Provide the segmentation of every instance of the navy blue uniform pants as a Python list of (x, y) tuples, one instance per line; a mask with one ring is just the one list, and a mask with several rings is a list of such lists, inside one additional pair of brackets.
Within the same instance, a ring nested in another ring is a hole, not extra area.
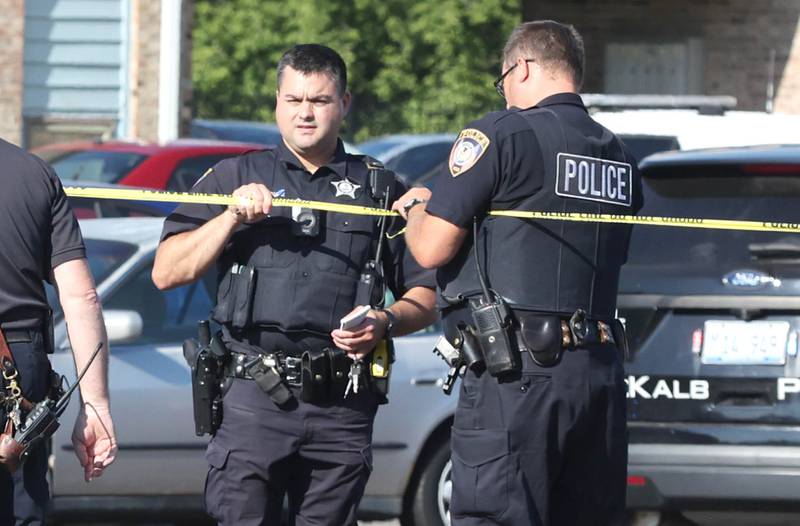
[(538, 367), (525, 352), (521, 374), (501, 381), (485, 372), (479, 376), (470, 371), (463, 380), (452, 433), (452, 467), (453, 493), (450, 512), (453, 526), (487, 525), (491, 524), (547, 526), (622, 525), (624, 520), (627, 464), (627, 445), (625, 387), (617, 348), (605, 343), (588, 349), (565, 351), (561, 362), (550, 368)]
[[(12, 474), (0, 466), (0, 526), (36, 526), (44, 524), (46, 507), (49, 497), (49, 488), (47, 480), (48, 452), (44, 443), (32, 451), (24, 463)], [(23, 395), (32, 402), (43, 400), (48, 391), (50, 366), (46, 352), (42, 334), (36, 330), (30, 334), (29, 341), (9, 341), (9, 347), (16, 363)], [(5, 424), (5, 414), (0, 409), (0, 424)]]
[(315, 405), (295, 400), (283, 408), (277, 406), (253, 381), (236, 379), (224, 398), (222, 424), (207, 448), (206, 457), (210, 465), (206, 483), (205, 495), (207, 512), (223, 526), (279, 525), (284, 496), (288, 496), (290, 520), (298, 526), (323, 525), (355, 525), (357, 509), (372, 468), (371, 437), (378, 400), (365, 389), (331, 404)]

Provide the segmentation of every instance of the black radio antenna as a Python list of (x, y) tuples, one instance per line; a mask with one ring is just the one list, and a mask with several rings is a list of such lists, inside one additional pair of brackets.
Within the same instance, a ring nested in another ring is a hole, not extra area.
[(54, 412), (56, 413), (56, 416), (60, 416), (67, 407), (71, 395), (78, 386), (104, 344), (100, 342), (74, 383), (69, 388), (55, 404)]

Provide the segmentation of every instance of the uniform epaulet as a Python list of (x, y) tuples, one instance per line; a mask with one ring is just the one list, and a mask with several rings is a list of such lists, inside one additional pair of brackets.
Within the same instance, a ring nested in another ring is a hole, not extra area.
[(385, 168), (384, 164), (380, 161), (368, 155), (364, 154), (350, 154), (352, 155), (360, 160), (365, 163), (367, 169), (383, 169)]

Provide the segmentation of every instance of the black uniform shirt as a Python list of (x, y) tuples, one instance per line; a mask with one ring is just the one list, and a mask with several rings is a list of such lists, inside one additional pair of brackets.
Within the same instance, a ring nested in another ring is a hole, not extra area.
[[(346, 203), (351, 202), (337, 197), (333, 181), (342, 180), (359, 170), (366, 170), (364, 159), (346, 153), (340, 140), (333, 159), (314, 173), (308, 172), (289, 148), (281, 141), (276, 149), (254, 154), (272, 156), (287, 169), (275, 171), (275, 180), (271, 186), (260, 174), (247, 173), (239, 168), (241, 158), (231, 158), (221, 161), (200, 180), (191, 191), (199, 193), (214, 193), (230, 195), (236, 188), (249, 183), (264, 183), (276, 197)], [(386, 242), (382, 259), (387, 284), (397, 297), (416, 286), (435, 287), (435, 273), (421, 268), (406, 249), (403, 235)], [(195, 229), (225, 210), (224, 206), (184, 204), (178, 207), (165, 221), (161, 239), (165, 239), (174, 234)], [(303, 237), (290, 237), (273, 241), (289, 251), (302, 250), (308, 240)], [(391, 197), (395, 199), (406, 191), (397, 181)], [(275, 207), (271, 215), (289, 216), (289, 209)], [(392, 220), (386, 232), (395, 232), (403, 226)], [(335, 247), (326, 246), (323, 240), (322, 246), (314, 245), (314, 250), (331, 252)], [(237, 228), (237, 233), (247, 228), (246, 224)], [(236, 232), (230, 242), (236, 242)], [(358, 192), (369, 191), (362, 187)], [(226, 269), (219, 268), (220, 273)]]
[(85, 249), (77, 221), (69, 205), (59, 179), (44, 161), (5, 141), (0, 140), (0, 236), (0, 321), (4, 329), (38, 327), (49, 311), (43, 281), (50, 281), (52, 269), (64, 262), (85, 257)]
[[(451, 153), (449, 162), (437, 179), (432, 196), (426, 207), (427, 212), (460, 227), (470, 228), (474, 215), (481, 219), (490, 210), (511, 210), (543, 190), (545, 161), (537, 134), (562, 133), (556, 127), (544, 127), (534, 130), (523, 116), (525, 110), (513, 108), (492, 112), (468, 125), (461, 133)], [(566, 127), (579, 130), (588, 138), (601, 138), (607, 131), (590, 117), (579, 95), (572, 93), (559, 93), (543, 99), (535, 108), (546, 108), (557, 114)], [(457, 273), (465, 262), (472, 243), (470, 236), (453, 259), (440, 270), (440, 275)], [(641, 192), (639, 187), (634, 193), (634, 203), (626, 213), (638, 211), (641, 206)], [(636, 164), (633, 156), (626, 150), (625, 155), (629, 163)], [(496, 246), (503, 246), (503, 240), (495, 240)], [(440, 302), (441, 307), (447, 306)]]
[[(476, 141), (473, 152), (466, 153), (467, 163), (454, 176), (446, 166), (438, 178), (430, 201), (426, 207), (427, 212), (462, 227), (470, 227), (473, 216), (482, 217), (489, 209), (502, 210), (510, 209), (541, 190), (543, 182), (542, 165), (544, 161), (536, 134), (519, 113), (526, 110), (512, 108), (507, 110), (492, 112), (468, 125), (464, 130), (477, 130), (490, 141), (485, 146)], [(601, 126), (589, 118), (581, 99), (578, 95), (571, 93), (561, 93), (543, 99), (536, 107), (549, 107), (570, 125), (581, 128), (590, 127), (586, 135), (600, 137), (603, 131)], [(451, 153), (451, 165), (458, 151)], [(477, 160), (470, 159), (469, 155), (477, 155)], [(546, 133), (551, 130), (537, 130), (538, 133)]]

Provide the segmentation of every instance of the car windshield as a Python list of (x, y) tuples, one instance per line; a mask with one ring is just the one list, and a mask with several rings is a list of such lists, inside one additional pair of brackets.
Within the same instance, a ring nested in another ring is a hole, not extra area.
[(404, 144), (404, 141), (400, 139), (377, 139), (365, 142), (358, 145), (358, 149), (365, 154), (380, 160), (382, 160), (382, 156), (391, 149)]
[[(99, 284), (134, 254), (138, 248), (135, 244), (117, 241), (90, 239), (84, 239), (88, 263), (96, 284)], [(55, 320), (60, 319), (63, 314), (54, 287), (48, 284), (46, 287), (47, 299), (53, 310)]]
[[(725, 173), (725, 168), (704, 169), (711, 174), (702, 176), (703, 168), (691, 169), (695, 173), (681, 174), (682, 167), (673, 167), (665, 177), (644, 177), (644, 205), (640, 215), (784, 222), (797, 222), (796, 205), (800, 196), (800, 178), (792, 175), (759, 173), (747, 175), (738, 167), (730, 167), (730, 175)], [(700, 274), (734, 265), (745, 264), (759, 258), (782, 252), (785, 256), (790, 247), (795, 247), (796, 254), (800, 252), (800, 240), (791, 234), (730, 230), (635, 226), (633, 230), (627, 265), (658, 266), (665, 270), (673, 269), (677, 272), (690, 271)]]
[(49, 161), (58, 176), (62, 179), (97, 182), (112, 183), (118, 182), (129, 173), (147, 157), (139, 153), (112, 151), (84, 150), (82, 151), (71, 151), (51, 156)]

